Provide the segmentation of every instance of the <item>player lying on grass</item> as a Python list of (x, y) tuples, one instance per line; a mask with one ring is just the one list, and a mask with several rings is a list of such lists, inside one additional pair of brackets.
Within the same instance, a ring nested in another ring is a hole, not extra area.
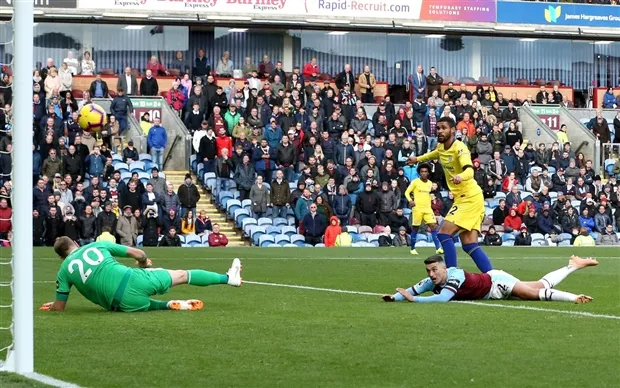
[[(524, 282), (501, 270), (492, 270), (486, 273), (470, 273), (455, 267), (447, 268), (442, 256), (434, 255), (424, 261), (428, 277), (408, 289), (397, 288), (397, 293), (393, 295), (384, 295), (382, 300), (389, 302), (405, 300), (418, 303), (447, 302), (451, 300), (479, 300), (492, 299), (497, 300), (513, 298), (525, 300), (560, 301), (581, 304), (593, 301), (590, 296), (574, 294), (554, 289), (558, 284), (574, 271), (590, 266), (595, 266), (599, 263), (591, 258), (582, 258), (572, 255), (568, 265), (545, 275), (538, 281), (532, 281)], [(425, 297), (420, 295), (431, 290), (435, 295)]]
[[(217, 284), (226, 284), (238, 287), (242, 284), (241, 271), (242, 267), (239, 259), (234, 259), (232, 265), (225, 275), (202, 270), (181, 270), (151, 269), (152, 263), (142, 250), (108, 242), (97, 242), (79, 247), (69, 237), (60, 237), (54, 244), (55, 251), (63, 261), (57, 275), (57, 288), (55, 301), (44, 304), (40, 310), (64, 311), (71, 287), (74, 286), (85, 298), (107, 310), (129, 312), (156, 310), (199, 310), (204, 306), (201, 300), (180, 300), (160, 301), (149, 298), (154, 295), (167, 293), (173, 287), (182, 284), (188, 284), (201, 287)], [(116, 261), (115, 257), (130, 257), (135, 259), (139, 268), (130, 268)]]

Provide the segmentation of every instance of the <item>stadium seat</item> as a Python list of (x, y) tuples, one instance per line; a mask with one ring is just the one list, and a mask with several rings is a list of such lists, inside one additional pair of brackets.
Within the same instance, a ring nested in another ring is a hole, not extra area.
[(549, 175), (555, 174), (556, 170), (555, 167), (549, 166), (547, 167)]
[(143, 235), (138, 235), (136, 239), (136, 243), (137, 247), (142, 247), (143, 245)]
[(505, 240), (507, 241), (503, 241), (502, 246), (514, 246), (514, 240)]
[(289, 243), (285, 243), (287, 244), (282, 245), (282, 247), (287, 248), (295, 248), (299, 247), (295, 244)]
[(288, 216), (287, 219), (287, 224), (290, 226), (296, 226), (297, 224), (294, 216)]
[(380, 234), (384, 232), (385, 228), (385, 226), (381, 225), (376, 225), (373, 229), (373, 234)]
[(514, 241), (515, 239), (515, 238), (514, 234), (510, 233), (504, 233), (502, 236), (502, 241)]
[(192, 171), (196, 172), (197, 170), (197, 156), (198, 155), (194, 154), (192, 156), (191, 154), (189, 161), (190, 161), (190, 165), (192, 169)]
[(485, 216), (490, 216), (492, 215), (494, 210), (493, 208), (485, 207)]
[(281, 246), (283, 246), (290, 243), (290, 237), (286, 235), (282, 234), (275, 236), (275, 243)]
[(298, 246), (304, 246), (305, 244), (305, 238), (303, 235), (299, 234), (294, 234), (290, 236), (290, 241), (292, 244), (296, 244)]
[(442, 199), (444, 199), (448, 197), (448, 191), (446, 190), (441, 190), (440, 192)]
[(257, 220), (251, 217), (247, 217), (249, 218), (244, 218), (241, 222), (241, 227), (243, 231), (244, 234), (248, 237), (252, 236), (251, 235), (249, 227), (252, 226), (258, 226), (257, 224)]
[(279, 235), (283, 232), (282, 231), (280, 226), (267, 226), (266, 229), (266, 233), (273, 236)]
[(273, 218), (272, 224), (275, 226), (282, 226), (287, 225), (287, 221), (285, 218), (281, 218), (279, 217), (274, 219)]
[(558, 196), (558, 193), (556, 192), (549, 192), (549, 196), (551, 200), (552, 203), (556, 201)]
[(296, 234), (296, 229), (294, 226), (284, 225), (282, 226), (281, 227), (281, 233), (285, 234), (289, 236)]
[(378, 241), (379, 237), (379, 235), (377, 234), (370, 234), (366, 236), (368, 237), (367, 238), (368, 242)]
[(570, 240), (565, 240), (561, 241), (558, 245), (559, 246), (571, 246)]
[(251, 211), (252, 209), (252, 201), (250, 199), (246, 199), (241, 202), (243, 208)]
[(248, 210), (244, 209), (236, 209), (233, 214), (234, 221), (237, 228), (241, 228), (243, 220), (247, 218), (252, 218)]
[(349, 225), (351, 226), (346, 226), (347, 232), (350, 233), (356, 233), (358, 232), (358, 228), (355, 226), (353, 226)]
[(610, 176), (613, 172), (613, 168), (615, 163), (615, 160), (613, 159), (606, 159), (604, 162), (604, 169)]
[(534, 172), (532, 171), (536, 170), (540, 173), (542, 173), (542, 168), (538, 166), (534, 166), (530, 168), (530, 172)]
[(125, 184), (127, 184), (131, 178), (131, 173), (127, 171), (123, 171), (125, 172), (121, 172), (121, 180), (123, 180)]
[(186, 240), (185, 236), (184, 235), (180, 235), (180, 234), (178, 235), (182, 243), (185, 244)]
[(269, 226), (273, 225), (272, 220), (271, 218), (263, 217), (258, 219), (258, 225), (261, 226)]
[(494, 198), (495, 199), (499, 200), (500, 199), (505, 199), (506, 197), (506, 193), (501, 192), (497, 192)]
[(366, 235), (364, 235), (357, 233), (350, 233), (352, 238), (353, 243), (354, 242), (367, 241)]
[(325, 246), (325, 244), (321, 243), (317, 244), (314, 246), (317, 248), (324, 248)]
[(112, 157), (113, 163), (114, 161), (121, 162), (123, 161), (122, 155), (117, 153), (113, 154)]
[(227, 201), (234, 198), (233, 193), (229, 191), (222, 191), (218, 194), (217, 198), (219, 203), (225, 208), (226, 206)]
[[(152, 158), (150, 154), (146, 153), (140, 153), (139, 156), (138, 160), (143, 162), (147, 161), (147, 160), (152, 162)], [(195, 156), (194, 154), (193, 156)]]
[(572, 235), (568, 233), (562, 233), (558, 236), (561, 238), (561, 241), (565, 241), (566, 240), (570, 241), (572, 239)]
[(487, 199), (489, 208), (493, 209), (499, 205), (499, 199)]
[(581, 204), (581, 201), (577, 200), (573, 200), (572, 202), (571, 200), (571, 205), (577, 209), (579, 209)]
[(129, 167), (130, 172), (144, 172), (145, 170), (145, 163), (141, 161), (137, 161), (130, 164)]
[(190, 234), (185, 236), (185, 243), (191, 247), (199, 246), (202, 242), (200, 237), (194, 234)]
[(113, 167), (117, 170), (122, 173), (125, 172), (129, 172), (129, 166), (125, 163), (118, 163)]
[(536, 241), (541, 240), (545, 241), (545, 238), (543, 234), (538, 233), (534, 233), (530, 236), (532, 237), (532, 241)]
[(212, 232), (207, 231), (201, 236), (201, 241), (203, 245), (206, 244), (207, 244), (208, 247), (208, 240), (209, 234)]
[(226, 206), (226, 212), (229, 219), (233, 219), (234, 211), (242, 208), (241, 203), (239, 200), (233, 199), (229, 199), (231, 200), (228, 200), (225, 206)]
[(256, 227), (252, 232), (251, 236), (250, 236), (254, 245), (259, 245), (259, 239), (261, 236), (266, 234), (266, 228), (261, 226), (256, 226)]
[(363, 225), (358, 228), (358, 233), (362, 234), (366, 233), (367, 234), (371, 234), (372, 232), (372, 228), (369, 226)]
[(211, 172), (207, 172), (204, 174), (203, 181), (204, 185), (206, 186), (208, 190), (212, 191), (216, 183), (216, 177), (215, 173)]
[(262, 235), (258, 238), (258, 245), (261, 247), (263, 247), (267, 245), (267, 244), (271, 244), (275, 243), (275, 240), (273, 236), (266, 234)]

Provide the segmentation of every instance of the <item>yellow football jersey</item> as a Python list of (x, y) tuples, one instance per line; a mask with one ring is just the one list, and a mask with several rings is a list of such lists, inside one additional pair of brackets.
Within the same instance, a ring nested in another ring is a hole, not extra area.
[[(454, 194), (455, 198), (460, 197), (464, 198), (483, 193), (481, 189), (473, 178), (473, 165), (468, 147), (462, 141), (455, 140), (449, 149), (444, 149), (444, 145), (440, 143), (434, 151), (423, 155), (417, 158), (418, 162), (422, 162), (432, 160), (439, 160), (444, 172), (449, 190)], [(450, 180), (455, 176), (463, 173), (463, 166), (471, 166), (472, 172), (465, 177), (461, 175), (463, 179), (459, 185), (455, 184)]]
[(411, 194), (413, 193), (413, 200), (415, 201), (415, 205), (416, 209), (431, 209), (431, 203), (430, 194), (432, 186), (432, 182), (428, 180), (424, 183), (419, 177), (411, 182), (405, 193), (405, 196), (409, 202), (412, 200)]

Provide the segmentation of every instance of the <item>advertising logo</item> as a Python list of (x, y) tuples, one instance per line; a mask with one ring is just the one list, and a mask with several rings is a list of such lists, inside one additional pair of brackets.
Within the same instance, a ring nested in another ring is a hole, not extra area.
[(235, 4), (247, 6), (251, 6), (253, 10), (261, 11), (280, 10), (284, 8), (288, 0), (226, 0), (226, 4)]
[(557, 23), (561, 15), (561, 6), (553, 7), (554, 6), (549, 6), (546, 10), (545, 8), (544, 14), (545, 20), (549, 23)]

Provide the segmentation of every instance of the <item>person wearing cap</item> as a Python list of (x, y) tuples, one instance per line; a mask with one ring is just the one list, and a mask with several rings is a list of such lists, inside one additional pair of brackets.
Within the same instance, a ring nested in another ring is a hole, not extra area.
[(411, 243), (411, 239), (407, 231), (406, 227), (402, 226), (398, 227), (398, 232), (395, 236), (393, 240), (393, 245), (396, 247), (409, 247)]
[(188, 210), (191, 210), (194, 215), (196, 214), (196, 205), (199, 201), (201, 196), (196, 185), (192, 181), (192, 176), (189, 173), (185, 175), (184, 183), (179, 186), (177, 193), (181, 206), (180, 217), (184, 217)]
[(120, 244), (131, 247), (135, 246), (136, 240), (138, 233), (138, 226), (137, 221), (132, 212), (132, 207), (129, 205), (125, 205), (123, 208), (123, 214), (119, 217), (116, 231), (120, 239)]

